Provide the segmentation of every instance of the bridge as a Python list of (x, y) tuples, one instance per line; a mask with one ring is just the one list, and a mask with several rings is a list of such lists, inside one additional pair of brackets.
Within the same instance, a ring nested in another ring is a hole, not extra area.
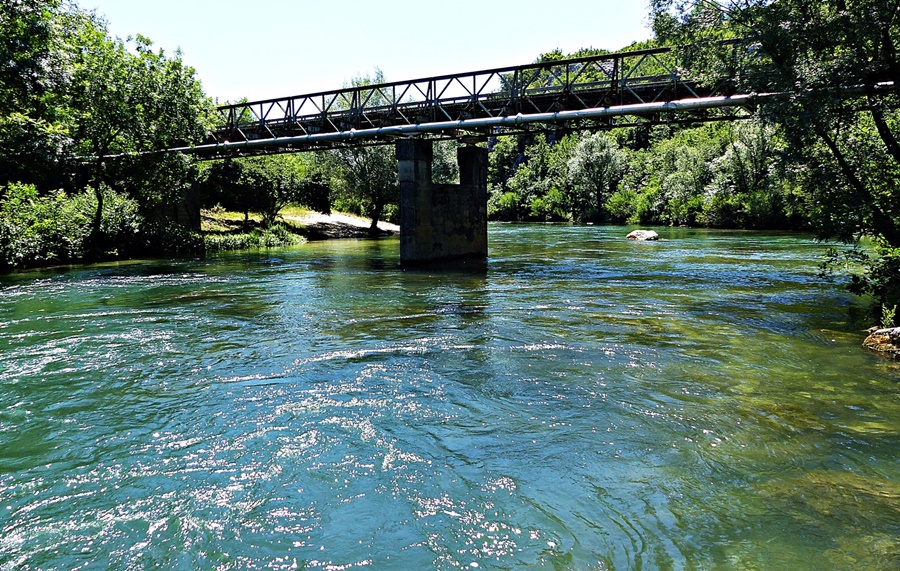
[[(750, 115), (745, 108), (753, 102), (750, 95), (734, 93), (739, 44), (735, 43), (734, 65), (719, 85), (706, 86), (682, 75), (674, 48), (659, 48), (551, 61), (406, 81), (349, 87), (334, 91), (218, 106), (218, 125), (200, 145), (169, 150), (212, 158), (389, 144), (396, 145), (400, 178), (401, 263), (410, 264), (465, 257), (485, 258), (487, 254), (487, 149), (476, 145), (492, 137), (529, 132), (606, 130), (625, 126), (729, 120)], [(460, 185), (441, 185), (431, 182), (432, 140), (455, 139), (466, 144), (459, 148)]]
[(665, 47), (568, 59), (374, 85), (360, 85), (333, 91), (218, 106), (217, 111), (218, 125), (203, 144), (174, 150), (206, 156), (230, 156), (391, 143), (401, 138), (463, 139), (550, 130), (607, 129), (638, 124), (733, 119), (749, 98), (733, 94), (733, 70), (717, 85), (709, 88), (681, 75), (675, 49)]

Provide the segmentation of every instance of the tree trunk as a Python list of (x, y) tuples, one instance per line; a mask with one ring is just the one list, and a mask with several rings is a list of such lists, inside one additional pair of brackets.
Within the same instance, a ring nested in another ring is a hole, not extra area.
[(879, 207), (871, 194), (838, 147), (836, 142), (821, 127), (817, 127), (816, 131), (836, 159), (841, 170), (851, 187), (859, 198), (861, 203), (866, 205), (871, 209), (873, 230), (885, 240), (892, 247), (900, 247), (900, 233), (894, 220)]
[(870, 107), (870, 111), (877, 130), (889, 153), (900, 166), (900, 144), (892, 132), (884, 117), (880, 103), (875, 98), (872, 94), (868, 94), (868, 99)]
[(98, 184), (96, 188), (94, 189), (97, 200), (97, 206), (93, 222), (89, 241), (91, 249), (95, 250), (99, 250), (101, 234), (102, 218), (104, 199), (101, 185)]
[(379, 221), (384, 208), (384, 205), (380, 203), (375, 203), (372, 208), (370, 212), (371, 222), (368, 232), (371, 237), (377, 237), (380, 235), (380, 231), (377, 225)]

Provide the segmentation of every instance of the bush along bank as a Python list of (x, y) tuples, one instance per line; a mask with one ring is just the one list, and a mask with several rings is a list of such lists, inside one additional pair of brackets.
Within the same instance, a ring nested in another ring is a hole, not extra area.
[[(199, 234), (171, 222), (148, 219), (141, 214), (136, 201), (108, 188), (102, 188), (99, 193), (92, 188), (70, 195), (62, 191), (39, 193), (33, 185), (12, 183), (0, 189), (0, 270), (59, 264), (78, 263), (158, 255), (193, 255), (203, 252), (203, 242)], [(103, 196), (99, 228), (94, 226), (98, 206), (98, 195)]]
[(212, 252), (297, 245), (304, 244), (307, 240), (294, 229), (283, 223), (277, 223), (269, 227), (254, 228), (248, 232), (208, 232), (203, 234), (203, 239), (206, 252)]

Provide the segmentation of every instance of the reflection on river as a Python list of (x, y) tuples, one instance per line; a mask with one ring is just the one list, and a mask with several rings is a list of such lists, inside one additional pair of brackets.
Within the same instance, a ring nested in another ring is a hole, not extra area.
[(0, 276), (0, 569), (150, 568), (211, 569), (522, 569), (899, 569), (900, 560), (900, 371), (897, 364), (861, 350), (862, 309), (856, 300), (815, 275), (825, 246), (791, 235), (663, 229), (661, 243), (627, 243), (623, 228), (496, 225), (490, 229), (491, 255), (485, 273), (398, 270), (398, 241), (318, 243), (292, 249), (165, 263), (137, 263)]

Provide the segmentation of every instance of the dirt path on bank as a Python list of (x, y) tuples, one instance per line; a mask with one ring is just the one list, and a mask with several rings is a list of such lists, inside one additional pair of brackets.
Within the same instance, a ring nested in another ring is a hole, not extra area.
[[(284, 216), (284, 220), (305, 226), (310, 232), (309, 239), (352, 238), (369, 238), (368, 230), (371, 221), (366, 218), (346, 214), (334, 213), (328, 215), (310, 211), (300, 216)], [(382, 221), (377, 224), (382, 235), (392, 235), (400, 233), (400, 226)]]

